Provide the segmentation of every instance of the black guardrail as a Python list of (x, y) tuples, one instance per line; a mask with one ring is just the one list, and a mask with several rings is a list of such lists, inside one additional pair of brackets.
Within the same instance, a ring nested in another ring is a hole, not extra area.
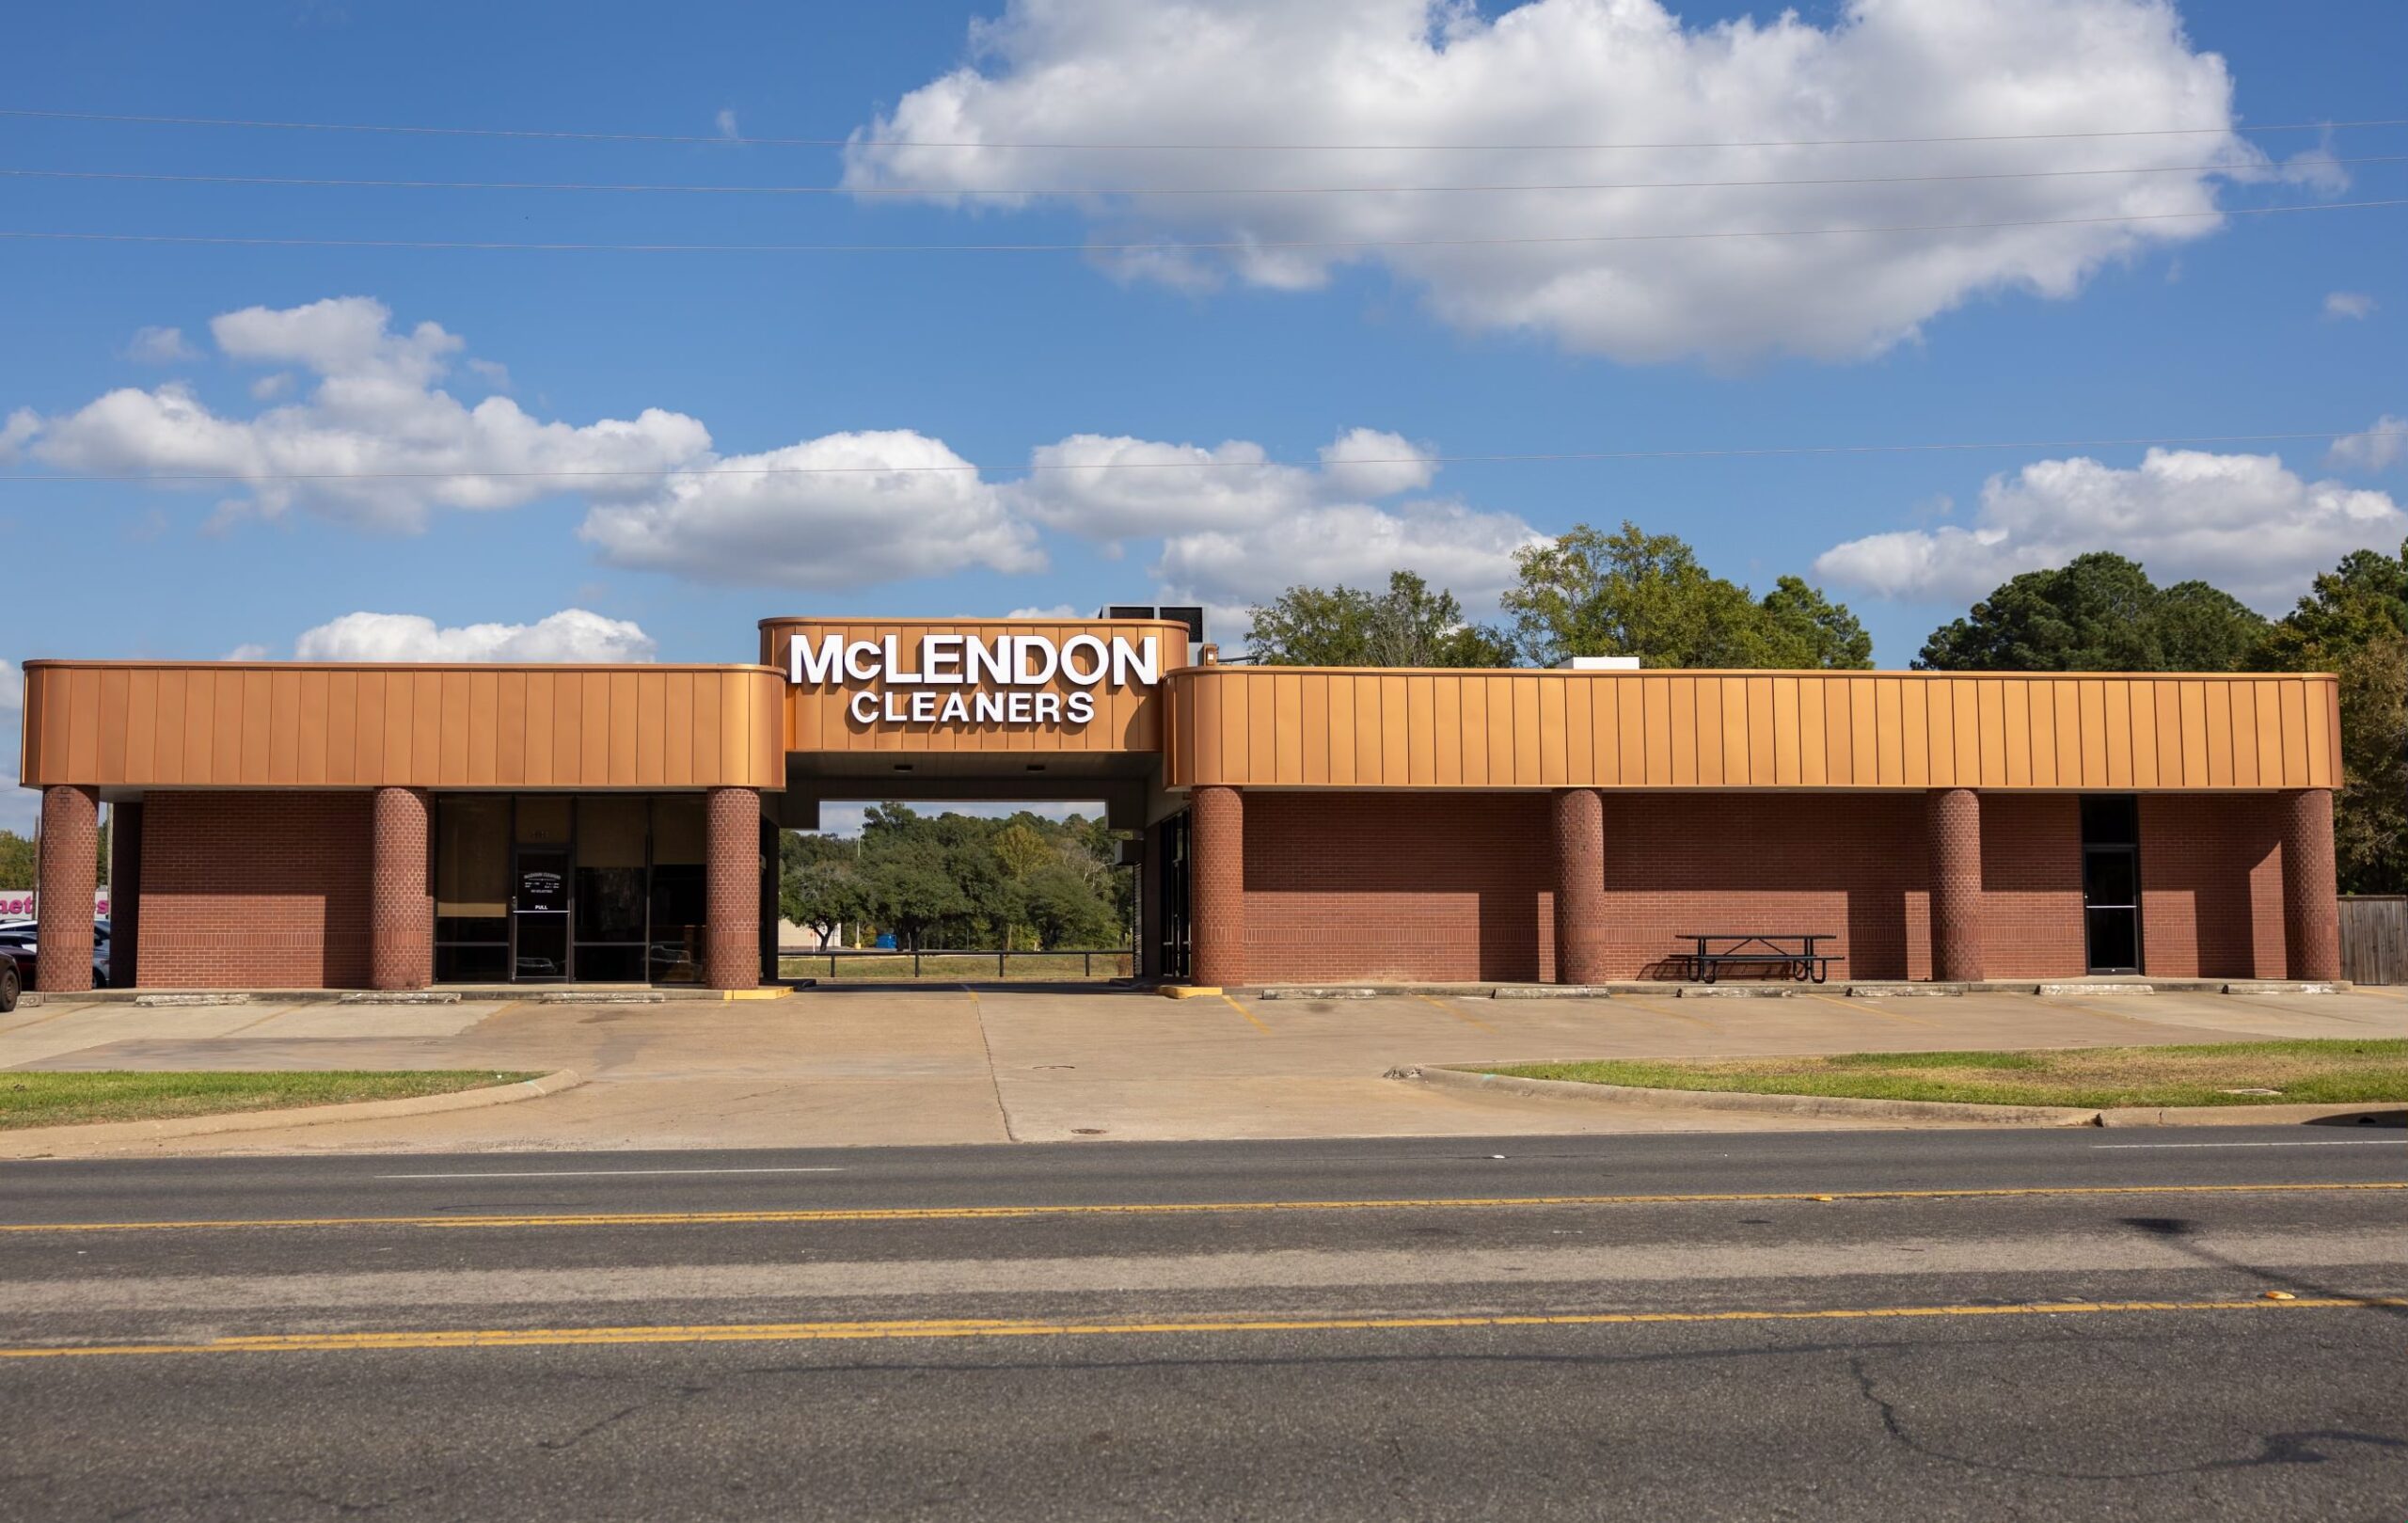
[(1083, 960), (1083, 977), (1094, 977), (1093, 960), (1097, 957), (1133, 960), (1133, 952), (1127, 948), (1076, 949), (894, 948), (831, 948), (798, 951), (781, 948), (779, 954), (781, 963), (791, 960), (807, 963), (826, 960), (831, 979), (836, 977), (838, 960), (863, 959), (911, 960), (912, 978), (922, 977), (923, 959), (954, 958), (995, 959), (997, 978), (1007, 977), (1006, 966), (1008, 959), (1045, 958), (1075, 958)]

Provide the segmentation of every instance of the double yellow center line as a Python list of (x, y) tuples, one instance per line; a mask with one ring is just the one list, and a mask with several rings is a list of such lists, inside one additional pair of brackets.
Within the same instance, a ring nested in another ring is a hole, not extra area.
[(1612, 1194), (1485, 1198), (1447, 1198), (816, 1209), (768, 1211), (405, 1215), (40, 1223), (0, 1223), (0, 1233), (70, 1233), (374, 1227), (452, 1229), (816, 1224), (1010, 1220), (1054, 1217), (1135, 1217), (1178, 1215), (1523, 1209), (1760, 1203), (2294, 1194), (2408, 1191), (2408, 1181), (2334, 1182), (2075, 1186), (1710, 1193)]
[(2408, 1307), (2408, 1297), (2298, 1296), (2283, 1299), (2210, 1299), (2187, 1301), (2072, 1301), (1950, 1306), (1402, 1316), (1200, 1318), (1168, 1321), (1069, 1321), (945, 1319), (516, 1329), (443, 1329), (221, 1337), (199, 1341), (0, 1347), (0, 1359), (50, 1359), (216, 1354), (333, 1353), (733, 1342), (972, 1340), (1041, 1338), (1193, 1336), (1237, 1333), (1368, 1332), (1624, 1326), (2332, 1309)]

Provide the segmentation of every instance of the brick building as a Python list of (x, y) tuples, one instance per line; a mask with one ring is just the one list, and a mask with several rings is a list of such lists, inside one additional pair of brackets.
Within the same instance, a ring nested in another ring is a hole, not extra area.
[(43, 901), (39, 985), (71, 990), (87, 978), (97, 805), (114, 807), (114, 976), (144, 987), (379, 988), (543, 980), (755, 986), (774, 965), (774, 832), (814, 826), (824, 800), (1103, 800), (1140, 882), (1145, 971), (1212, 984), (1343, 979), (1599, 981), (1679, 976), (1694, 932), (1815, 933), (1848, 978), (2047, 977), (2121, 970), (2164, 976), (2337, 977), (2331, 792), (2339, 779), (2337, 690), (2332, 676), (1606, 671), (1330, 671), (1219, 664), (1180, 622), (1140, 616), (1082, 623), (765, 620), (758, 665), (558, 667), (28, 661), (22, 782), (41, 791)]

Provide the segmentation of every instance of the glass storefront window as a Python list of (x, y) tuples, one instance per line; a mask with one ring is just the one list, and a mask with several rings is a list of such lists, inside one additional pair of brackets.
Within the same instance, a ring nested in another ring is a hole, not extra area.
[(509, 932), (508, 912), (512, 801), (504, 795), (452, 795), (436, 801), (436, 979), (445, 982), (501, 980), (509, 976)]
[(649, 976), (656, 982), (696, 983), (702, 980), (707, 904), (705, 860), (705, 801), (698, 795), (664, 795), (652, 800), (652, 867), (650, 879), (651, 941), (648, 955)]
[(502, 981), (519, 979), (565, 978), (596, 982), (701, 982), (707, 913), (705, 799), (699, 795), (445, 794), (434, 801), (437, 982)]
[(631, 982), (645, 979), (643, 947), (646, 918), (646, 849), (651, 800), (639, 796), (599, 796), (578, 800), (575, 882), (576, 976), (582, 981)]
[(573, 800), (563, 795), (526, 795), (516, 800), (516, 843), (522, 845), (568, 846), (572, 840), (573, 819)]

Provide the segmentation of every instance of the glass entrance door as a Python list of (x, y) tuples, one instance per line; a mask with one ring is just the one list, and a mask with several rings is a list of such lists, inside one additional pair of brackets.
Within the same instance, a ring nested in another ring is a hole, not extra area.
[(2137, 849), (2131, 847), (2091, 847), (2083, 850), (2084, 912), (2090, 973), (2138, 973), (2141, 968)]
[(514, 854), (512, 911), (513, 976), (517, 981), (566, 980), (572, 976), (571, 946), (570, 851), (557, 847), (520, 847)]
[(2139, 849), (2139, 811), (2136, 798), (2130, 795), (2092, 795), (2081, 800), (2083, 883), (2088, 971), (2095, 973), (2137, 973), (2144, 970)]

